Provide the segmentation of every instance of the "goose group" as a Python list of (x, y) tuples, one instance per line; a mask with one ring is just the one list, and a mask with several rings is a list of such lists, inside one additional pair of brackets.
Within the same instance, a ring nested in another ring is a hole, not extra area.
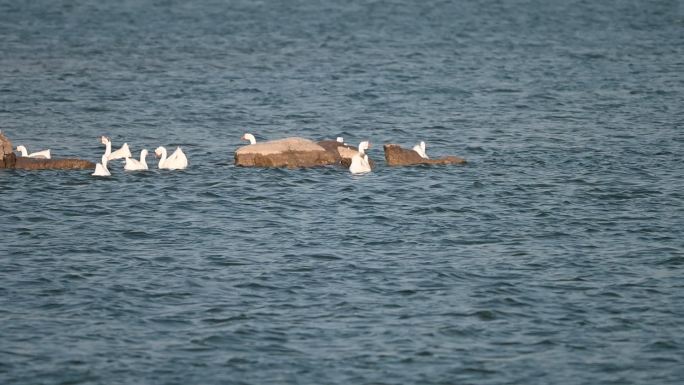
[[(100, 137), (100, 141), (105, 147), (105, 151), (101, 158), (101, 162), (96, 164), (95, 170), (92, 175), (95, 176), (112, 176), (107, 166), (109, 161), (119, 159), (124, 159), (124, 170), (129, 171), (139, 171), (150, 170), (145, 158), (149, 153), (147, 149), (140, 150), (140, 160), (133, 158), (128, 143), (124, 143), (118, 150), (112, 152), (112, 143), (110, 138), (104, 135)], [(186, 156), (178, 146), (172, 155), (167, 157), (167, 152), (165, 148), (161, 146), (155, 150), (155, 155), (160, 158), (158, 169), (181, 170), (188, 167), (188, 161)]]
[[(141, 149), (139, 159), (133, 158), (128, 143), (124, 143), (118, 150), (112, 152), (112, 143), (110, 138), (103, 135), (99, 140), (105, 147), (105, 151), (101, 158), (101, 162), (96, 164), (93, 176), (111, 176), (108, 165), (111, 160), (124, 159), (124, 171), (139, 171), (150, 170), (145, 157), (149, 154), (147, 149)], [(188, 168), (188, 159), (179, 145), (170, 156), (165, 147), (160, 146), (155, 149), (154, 154), (159, 159), (158, 169), (181, 170)], [(348, 169), (351, 174), (363, 174), (373, 171), (366, 151), (371, 147), (369, 140), (359, 142), (358, 150), (351, 158), (351, 163)], [(28, 154), (25, 146), (18, 146), (17, 150), (24, 156), (50, 159), (50, 149), (34, 153)], [(426, 144), (423, 140), (411, 148), (423, 159), (429, 159), (426, 153)], [(244, 133), (241, 138), (253, 145), (257, 143), (255, 136), (250, 133)], [(345, 145), (343, 137), (337, 137), (336, 142)]]
[[(347, 144), (342, 136), (338, 136), (334, 141), (325, 140), (317, 143), (305, 138), (288, 138), (265, 142), (269, 143), (277, 143), (282, 147), (284, 143), (288, 143), (285, 148), (277, 151), (300, 151), (317, 153), (319, 150), (312, 147), (317, 147), (322, 151), (338, 151), (337, 159), (342, 158), (341, 164), (349, 164), (348, 169), (351, 174), (364, 174), (372, 171), (372, 162), (366, 153), (370, 146), (370, 142), (366, 140), (359, 142), (358, 150)], [(123, 159), (123, 170), (128, 171), (141, 171), (150, 170), (146, 159), (149, 152), (146, 148), (141, 149), (139, 159), (133, 157), (128, 143), (124, 143), (119, 149), (112, 151), (112, 142), (110, 137), (102, 135), (99, 140), (105, 147), (104, 153), (101, 157), (100, 162), (96, 164), (93, 176), (111, 176), (108, 166), (112, 160)], [(402, 149), (399, 145), (391, 144), (385, 145), (385, 157), (389, 165), (414, 164), (460, 164), (465, 163), (464, 159), (457, 157), (443, 157), (434, 161), (429, 158), (426, 152), (426, 141), (419, 141), (408, 153), (413, 152), (426, 161), (415, 160), (410, 157), (399, 161), (395, 160), (397, 154), (406, 154), (407, 150)], [(189, 164), (187, 156), (179, 146), (169, 155), (165, 146), (160, 146), (155, 149), (154, 154), (159, 159), (157, 169), (174, 170), (185, 170)], [(25, 145), (20, 145), (15, 148), (20, 157), (39, 159), (51, 159), (51, 150), (49, 149), (30, 153)], [(258, 143), (253, 133), (245, 133), (241, 136), (242, 140), (248, 141), (250, 146)], [(288, 146), (292, 146), (288, 140), (296, 144), (294, 148), (303, 143), (311, 143), (307, 150), (291, 150)], [(314, 159), (314, 165), (334, 164), (324, 157)], [(251, 150), (256, 152), (249, 152), (249, 146), (245, 146), (243, 154), (259, 154), (262, 148)], [(238, 163), (238, 157), (242, 148), (235, 152), (236, 165), (250, 166), (249, 162)], [(307, 159), (301, 163), (311, 162)], [(309, 158), (316, 157), (321, 155), (313, 155)], [(392, 155), (388, 155), (390, 148)]]

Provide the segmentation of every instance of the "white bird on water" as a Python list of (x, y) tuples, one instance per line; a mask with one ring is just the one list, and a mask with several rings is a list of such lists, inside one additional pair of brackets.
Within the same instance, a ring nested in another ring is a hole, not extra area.
[(112, 160), (124, 158), (128, 158), (132, 157), (128, 144), (126, 143), (119, 149), (113, 152), (112, 153), (111, 146), (111, 139), (105, 136), (102, 136), (101, 139), (102, 144), (105, 144), (106, 148), (105, 153), (108, 157), (108, 160)]
[(51, 159), (50, 149), (36, 152), (29, 154), (25, 146), (21, 145), (17, 146), (16, 151), (18, 151), (21, 153), (21, 157), (38, 158), (47, 159)]
[(370, 148), (370, 143), (367, 141), (363, 141), (359, 144), (358, 151), (351, 159), (351, 164), (349, 169), (352, 174), (366, 173), (372, 171), (369, 163), (368, 157), (365, 153), (366, 149)]
[(101, 163), (96, 164), (95, 171), (92, 175), (95, 176), (109, 176), (111, 175), (107, 167), (108, 158), (107, 154), (103, 154), (101, 159)]
[(254, 136), (250, 133), (245, 133), (241, 138), (241, 140), (246, 140), (250, 142), (250, 145), (256, 144), (256, 140)]
[(426, 145), (424, 141), (421, 141), (421, 142), (415, 145), (412, 149), (414, 151), (418, 153), (421, 157), (425, 159), (429, 159), (426, 153)]
[(148, 170), (148, 166), (146, 162), (146, 157), (148, 154), (148, 149), (142, 149), (140, 155), (140, 160), (137, 160), (131, 157), (126, 158), (126, 162), (124, 168), (124, 169), (129, 171), (144, 170)]
[(183, 152), (179, 146), (167, 159), (167, 151), (164, 147), (160, 146), (155, 151), (155, 155), (160, 158), (158, 166), (159, 169), (171, 169), (169, 170), (184, 169), (188, 167), (188, 161), (186, 156)]
[(101, 143), (105, 145), (105, 151), (104, 155), (108, 157), (111, 153), (111, 142), (108, 137), (107, 137), (103, 135), (100, 139)]

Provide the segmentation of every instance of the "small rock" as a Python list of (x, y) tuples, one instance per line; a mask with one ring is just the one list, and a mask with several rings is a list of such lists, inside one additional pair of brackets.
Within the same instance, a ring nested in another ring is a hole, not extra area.
[(383, 146), (386, 161), (389, 166), (396, 166), (419, 165), (423, 164), (432, 165), (466, 164), (467, 162), (464, 158), (453, 156), (448, 156), (436, 159), (427, 159), (423, 158), (415, 151), (402, 148), (400, 145), (394, 144), (387, 144)]

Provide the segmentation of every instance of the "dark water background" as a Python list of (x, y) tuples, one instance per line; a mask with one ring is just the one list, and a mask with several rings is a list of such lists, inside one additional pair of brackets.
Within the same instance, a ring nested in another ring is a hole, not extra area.
[[(0, 1), (0, 130), (30, 150), (51, 149), (55, 157), (75, 156), (97, 161), (103, 150), (97, 137), (110, 134), (116, 148), (127, 141), (134, 151), (182, 145), (192, 165), (184, 172), (125, 173), (118, 162), (111, 164), (112, 178), (98, 180), (85, 171), (0, 171), (0, 383), (5, 384), (283, 384), (597, 384), (681, 384), (684, 380), (684, 103), (684, 7), (681, 1), (102, 1)], [(263, 140), (295, 135), (319, 139), (342, 136), (352, 144), (370, 138), (378, 168), (366, 176), (352, 176), (342, 169), (270, 170), (234, 168), (232, 156), (246, 130)], [(462, 155), (471, 162), (465, 167), (386, 168), (381, 144), (391, 142), (408, 146), (425, 139), (429, 155)]]

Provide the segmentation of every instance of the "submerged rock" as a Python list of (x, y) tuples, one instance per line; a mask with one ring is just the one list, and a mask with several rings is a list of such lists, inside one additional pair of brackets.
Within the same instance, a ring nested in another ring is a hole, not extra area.
[(249, 167), (286, 167), (290, 168), (305, 167), (311, 167), (335, 164), (336, 160), (335, 156), (330, 152), (316, 143), (307, 139), (295, 137), (291, 137), (278, 140), (256, 143), (241, 147), (235, 153), (235, 165)]
[(13, 169), (38, 170), (47, 169), (91, 169), (95, 167), (94, 163), (85, 160), (77, 159), (46, 159), (22, 157), (16, 155), (13, 151), (12, 143), (4, 134), (0, 133), (0, 168)]
[(415, 151), (402, 148), (400, 145), (394, 144), (387, 144), (383, 146), (386, 161), (389, 166), (396, 166), (419, 165), (423, 164), (432, 165), (466, 164), (467, 162), (464, 158), (453, 156), (448, 156), (437, 159), (427, 159), (423, 158)]

